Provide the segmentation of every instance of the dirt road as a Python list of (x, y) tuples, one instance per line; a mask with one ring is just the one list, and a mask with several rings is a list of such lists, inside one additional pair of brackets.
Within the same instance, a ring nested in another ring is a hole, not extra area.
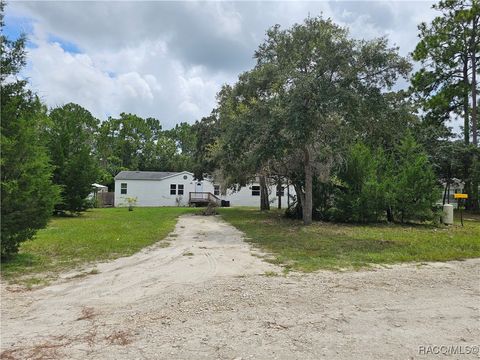
[[(293, 274), (286, 276), (265, 276), (274, 272), (281, 274), (281, 269), (262, 261), (242, 239), (242, 234), (219, 218), (188, 215), (181, 217), (174, 232), (169, 238), (170, 246), (164, 247), (162, 242), (133, 256), (97, 265), (98, 273), (82, 277), (69, 274), (56, 284), (34, 291), (16, 292), (2, 283), (1, 348), (4, 359), (217, 359), (410, 359), (457, 358), (429, 354), (441, 346), (462, 346), (463, 351), (479, 343), (480, 259), (417, 266), (405, 265), (360, 272), (320, 272), (313, 274)], [(460, 359), (479, 358), (471, 354)]]

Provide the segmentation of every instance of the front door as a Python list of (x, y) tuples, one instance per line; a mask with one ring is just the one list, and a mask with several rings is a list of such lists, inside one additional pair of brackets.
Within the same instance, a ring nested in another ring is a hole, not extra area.
[(201, 182), (197, 182), (195, 186), (195, 192), (203, 192), (203, 183)]

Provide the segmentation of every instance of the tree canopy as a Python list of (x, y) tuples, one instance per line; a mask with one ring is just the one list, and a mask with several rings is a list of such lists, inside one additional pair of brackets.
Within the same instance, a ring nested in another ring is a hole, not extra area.
[[(347, 143), (363, 137), (371, 141), (379, 132), (388, 132), (392, 122), (403, 121), (407, 116), (396, 107), (392, 110), (390, 106), (396, 102), (401, 103), (400, 95), (389, 94), (384, 91), (391, 88), (399, 76), (406, 76), (410, 68), (408, 61), (397, 54), (397, 49), (388, 46), (386, 39), (382, 38), (369, 41), (360, 41), (349, 38), (347, 30), (336, 25), (331, 20), (319, 17), (306, 19), (303, 23), (284, 30), (275, 25), (267, 33), (267, 38), (255, 53), (257, 64), (254, 69), (241, 75), (233, 87), (225, 86), (219, 94), (218, 114), (220, 131), (214, 149), (225, 177), (229, 177), (238, 182), (246, 177), (264, 173), (287, 177), (295, 187), (303, 212), (304, 224), (310, 224), (312, 220), (313, 188), (313, 178), (325, 183), (329, 181), (334, 164), (341, 158)], [(382, 118), (381, 113), (390, 115)]]
[(99, 177), (98, 161), (93, 157), (95, 138), (99, 121), (93, 117), (89, 111), (76, 104), (70, 103), (54, 109), (49, 113), (49, 121), (45, 131), (50, 158), (55, 168), (53, 177), (54, 183), (61, 187), (61, 201), (54, 206), (58, 212), (70, 211), (74, 213), (85, 210), (88, 206), (87, 197), (92, 191), (92, 185)]

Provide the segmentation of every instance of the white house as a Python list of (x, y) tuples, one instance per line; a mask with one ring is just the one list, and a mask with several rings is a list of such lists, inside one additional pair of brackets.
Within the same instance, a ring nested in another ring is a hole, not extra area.
[[(200, 181), (195, 180), (193, 174), (187, 171), (181, 172), (158, 172), (136, 171), (121, 171), (115, 178), (115, 206), (128, 206), (128, 198), (136, 198), (136, 206), (188, 206), (192, 198), (204, 195), (215, 199), (229, 201), (231, 206), (249, 206), (258, 207), (260, 204), (260, 184), (253, 182), (237, 191), (228, 189), (223, 196), (219, 185), (207, 179)], [(277, 206), (278, 202), (278, 196), (281, 196), (281, 207), (285, 209), (295, 196), (295, 192), (293, 186), (282, 186), (282, 191), (277, 194), (277, 186), (272, 184), (269, 188), (269, 200), (272, 206)]]
[[(465, 183), (461, 180), (457, 178), (452, 178), (449, 182), (448, 187), (446, 182), (442, 181), (441, 183), (443, 188), (442, 195), (438, 202), (439, 204), (443, 203), (443, 197), (445, 197), (445, 202), (449, 204), (453, 204), (457, 205), (459, 200), (455, 199), (454, 195), (458, 193), (463, 193), (466, 191), (465, 188)], [(478, 191), (480, 192), (480, 187), (479, 185)]]

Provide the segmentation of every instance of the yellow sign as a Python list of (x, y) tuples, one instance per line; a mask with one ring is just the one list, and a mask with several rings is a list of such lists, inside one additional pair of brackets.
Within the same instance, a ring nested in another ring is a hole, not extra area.
[(457, 199), (466, 199), (468, 198), (468, 194), (456, 193), (455, 195), (454, 193), (454, 198)]

